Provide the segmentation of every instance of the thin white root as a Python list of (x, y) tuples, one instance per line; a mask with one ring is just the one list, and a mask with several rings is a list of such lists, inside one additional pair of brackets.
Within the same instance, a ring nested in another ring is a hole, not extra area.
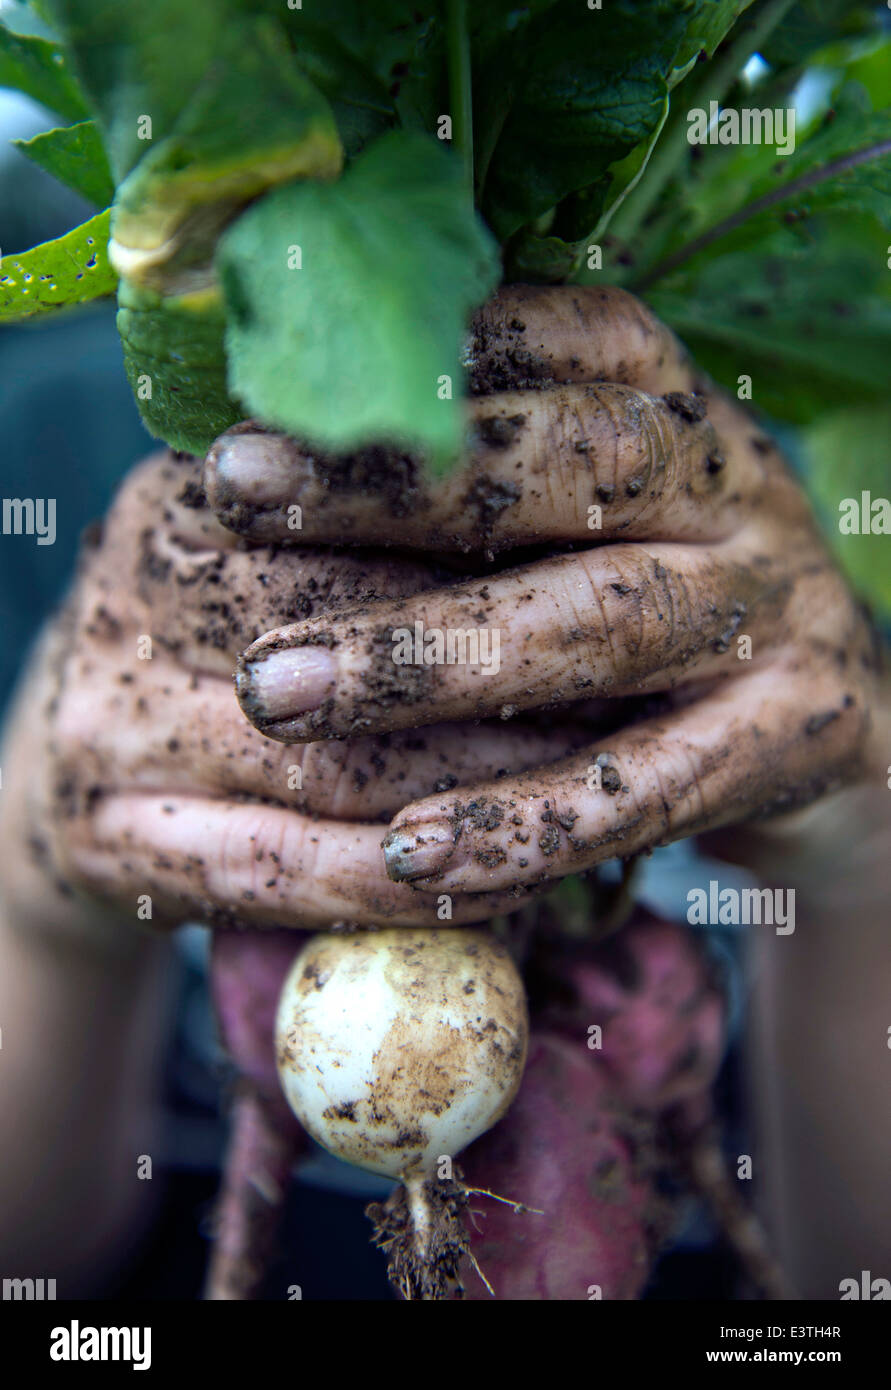
[(543, 1210), (532, 1208), (520, 1202), (499, 1195), (485, 1189), (464, 1186), (463, 1190), (469, 1194), (483, 1195), (510, 1206), (517, 1214), (545, 1214)]
[(472, 1251), (468, 1248), (466, 1252), (467, 1258), (492, 1297), (496, 1296), (493, 1288), (480, 1267), (477, 1260)]

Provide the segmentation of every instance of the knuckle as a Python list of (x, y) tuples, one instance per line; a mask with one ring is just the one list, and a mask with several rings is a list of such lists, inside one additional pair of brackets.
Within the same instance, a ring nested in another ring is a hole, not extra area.
[(586, 409), (580, 415), (591, 446), (582, 452), (583, 465), (596, 476), (595, 492), (603, 503), (635, 504), (634, 515), (639, 515), (641, 507), (650, 505), (664, 493), (667, 480), (673, 477), (678, 461), (676, 438), (667, 409), (656, 398), (632, 387), (613, 384), (599, 384), (584, 388)]

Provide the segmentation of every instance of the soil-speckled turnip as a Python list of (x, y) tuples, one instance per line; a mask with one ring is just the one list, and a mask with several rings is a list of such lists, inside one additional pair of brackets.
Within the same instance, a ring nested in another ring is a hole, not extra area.
[(507, 950), (488, 933), (466, 929), (404, 930), (314, 936), (296, 959), (283, 985), (276, 1023), (276, 1059), (282, 1087), (295, 1115), (315, 1139), (343, 1160), (406, 1184), (397, 1201), (377, 1210), (377, 1239), (390, 1253), (391, 1275), (408, 1296), (437, 1297), (449, 1283), (468, 1242), (462, 1213), (468, 1199), (465, 1189), (451, 1178), (451, 1159), (504, 1115), (520, 1084), (527, 1050), (528, 1020), (523, 982)]
[(524, 987), (508, 952), (485, 932), (453, 929), (316, 935), (292, 965), (282, 990), (277, 1017), (277, 1062), (283, 1090), (296, 1116), (315, 1139), (344, 1160), (396, 1180), (433, 1170), (441, 1156), (454, 1156), (501, 1117), (518, 1089), (525, 1057), (528, 1031)]

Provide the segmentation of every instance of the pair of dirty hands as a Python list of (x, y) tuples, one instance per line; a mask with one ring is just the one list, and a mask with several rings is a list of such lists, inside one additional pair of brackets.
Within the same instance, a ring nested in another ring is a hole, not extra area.
[[(619, 290), (507, 288), (477, 316), (470, 351), (472, 444), (461, 472), (434, 486), (407, 459), (372, 450), (336, 461), (313, 458), (291, 441), (246, 423), (218, 439), (206, 462), (167, 453), (147, 460), (125, 481), (100, 534), (86, 544), (72, 598), (48, 639), (29, 703), (45, 710), (29, 773), (28, 841), (57, 878), (132, 915), (148, 894), (155, 924), (188, 920), (302, 927), (336, 923), (437, 925), (448, 893), (453, 923), (481, 921), (515, 908), (531, 889), (602, 861), (809, 800), (859, 772), (876, 680), (870, 630), (830, 561), (804, 498), (773, 445), (737, 404), (713, 388), (646, 308)], [(500, 667), (395, 664), (393, 629), (486, 630), (499, 636)]]

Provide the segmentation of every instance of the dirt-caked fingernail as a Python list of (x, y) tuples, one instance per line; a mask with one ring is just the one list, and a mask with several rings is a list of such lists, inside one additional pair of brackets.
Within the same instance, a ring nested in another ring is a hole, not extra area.
[(251, 719), (268, 722), (293, 718), (317, 709), (333, 692), (337, 674), (336, 660), (324, 646), (305, 645), (276, 650), (240, 664), (236, 679), (239, 702)]
[(411, 881), (415, 879), (430, 877), (443, 871), (454, 857), (456, 848), (453, 830), (449, 825), (435, 821), (412, 828), (405, 827), (393, 830), (385, 837), (382, 844), (388, 876), (395, 881)]

